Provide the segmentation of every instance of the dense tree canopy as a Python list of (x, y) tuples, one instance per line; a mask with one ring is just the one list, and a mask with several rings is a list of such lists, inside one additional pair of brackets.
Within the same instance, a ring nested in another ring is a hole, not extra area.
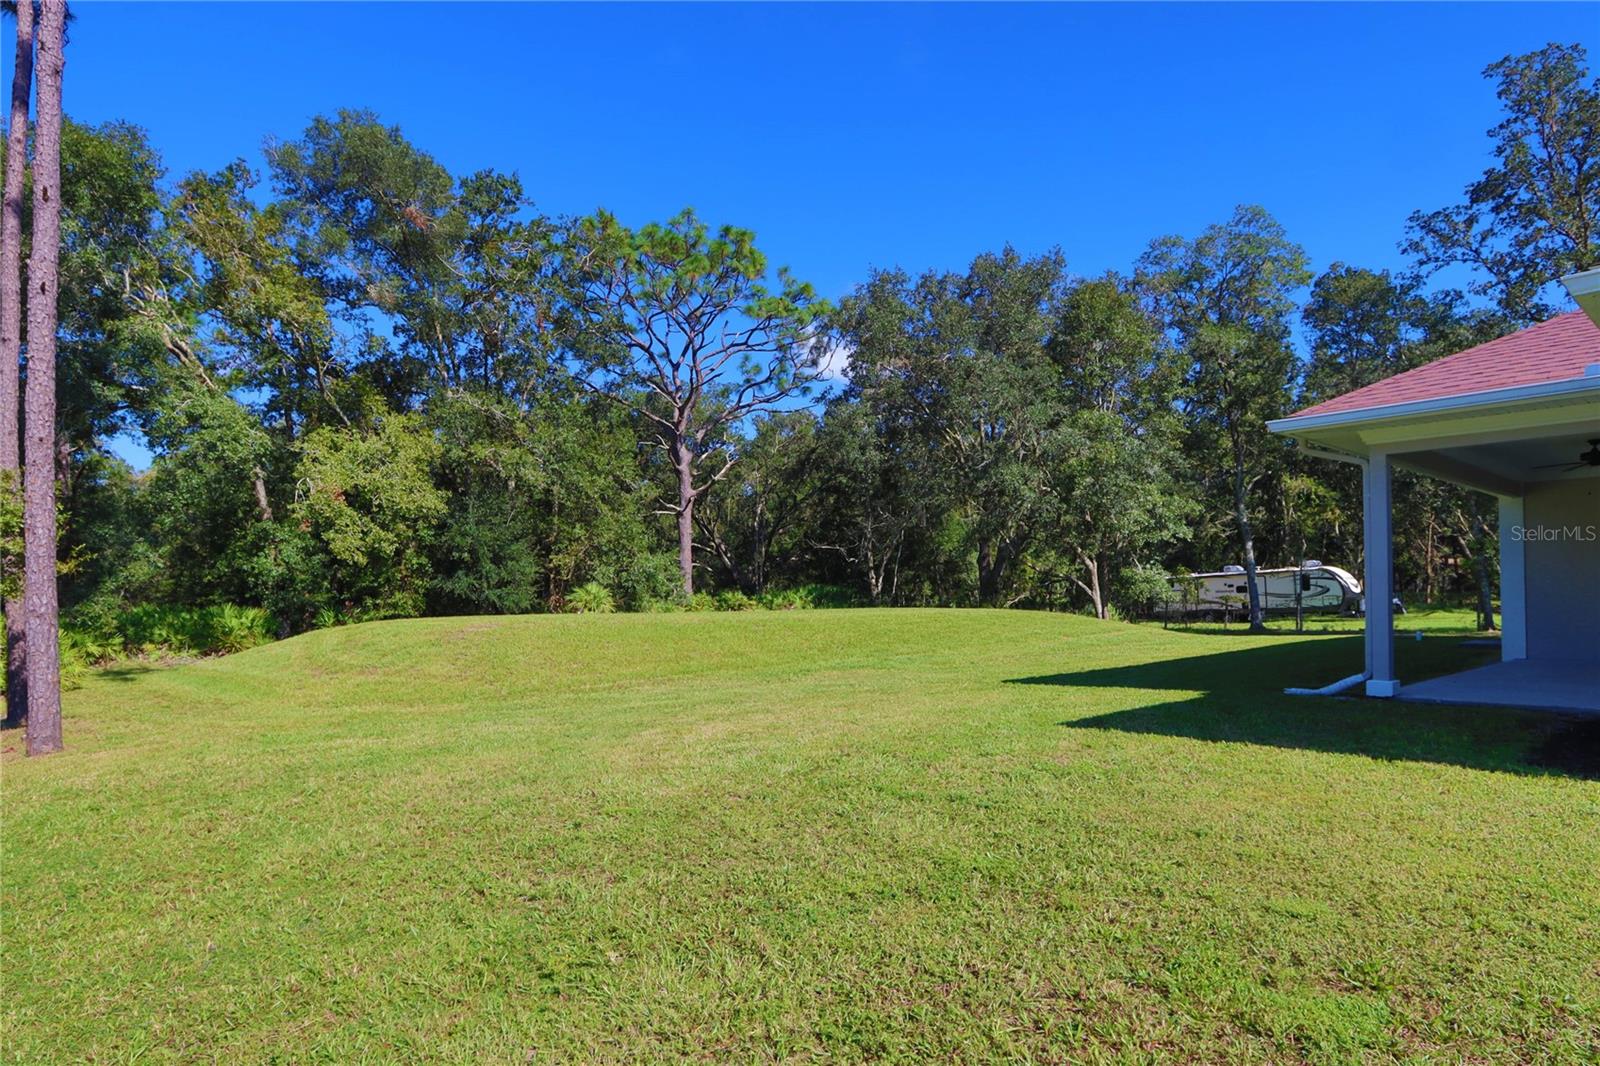
[[(873, 271), (834, 305), (770, 262), (753, 233), (688, 213), (633, 226), (608, 214), (563, 219), (542, 214), (514, 173), (456, 173), (372, 113), (340, 110), (267, 147), (262, 174), (240, 160), (169, 180), (142, 130), (125, 123), (63, 126), (58, 465), (63, 601), (73, 618), (96, 619), (143, 604), (258, 604), (282, 631), (388, 615), (816, 602), (1016, 605), (1111, 614), (1148, 610), (1170, 572), (1318, 556), (1360, 569), (1359, 484), (1347, 469), (1310, 460), (1264, 430), (1266, 420), (1550, 314), (1551, 279), (1596, 262), (1596, 92), (1581, 48), (1556, 45), (1491, 65), (1506, 114), (1490, 133), (1496, 161), (1456, 208), (1413, 216), (1405, 241), (1419, 270), (1407, 276), (1338, 262), (1313, 278), (1305, 253), (1263, 207), (1246, 205), (1195, 234), (1159, 237), (1124, 275), (1075, 275), (1067, 250), (994, 249), (955, 269)], [(1397, 478), (1400, 589), (1409, 597), (1475, 596), (1492, 582), (1492, 509), (1469, 492), (1408, 475)], [(109, 444), (122, 431), (141, 434), (155, 455), (148, 471), (131, 471)], [(1468, 291), (1435, 288), (1427, 272), (1466, 265)]]
[(1231, 506), (1241, 559), (1249, 578), (1249, 615), (1252, 628), (1264, 623), (1256, 575), (1256, 488), (1279, 469), (1284, 443), (1267, 435), (1266, 421), (1285, 415), (1298, 367), (1288, 339), (1295, 292), (1310, 280), (1306, 253), (1289, 239), (1280, 224), (1259, 206), (1241, 206), (1226, 223), (1212, 225), (1191, 241), (1173, 235), (1156, 240), (1138, 262), (1139, 277), (1155, 312), (1187, 368), (1182, 400), (1188, 423), (1188, 453), (1200, 469), (1219, 472), (1210, 488), (1216, 494), (1221, 485)]
[(1405, 247), (1427, 272), (1458, 265), (1470, 271), (1473, 291), (1491, 299), (1500, 312), (1519, 325), (1538, 321), (1556, 312), (1550, 285), (1562, 276), (1594, 266), (1600, 258), (1600, 78), (1591, 78), (1583, 46), (1552, 43), (1531, 54), (1506, 57), (1486, 67), (1484, 76), (1495, 80), (1505, 115), (1490, 132), (1496, 162), (1466, 188), (1464, 204), (1411, 215)]

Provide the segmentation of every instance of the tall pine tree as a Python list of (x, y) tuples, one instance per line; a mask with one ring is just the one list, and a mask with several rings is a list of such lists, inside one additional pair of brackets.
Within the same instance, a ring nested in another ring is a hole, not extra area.
[(29, 755), (48, 754), (62, 749), (59, 649), (59, 618), (56, 582), (56, 427), (55, 366), (61, 217), (60, 160), (66, 4), (63, 0), (41, 0), (37, 48), (37, 88), (33, 191), (32, 244), (28, 273), (28, 355), (25, 402), (24, 485), (24, 564), (25, 640), (28, 649), (26, 750)]
[[(16, 4), (16, 52), (9, 114), (4, 177), (3, 210), (0, 214), (0, 490), (8, 494), (20, 492), (20, 363), (22, 332), (22, 297), (21, 258), (22, 210), (26, 172), (27, 134), (34, 51), (34, 12), (31, 0)], [(20, 596), (11, 595), (4, 602), (6, 658), (6, 703), (4, 726), (19, 726), (26, 714), (26, 682), (23, 608)], [(6, 559), (5, 586), (11, 588), (16, 579), (14, 559)]]

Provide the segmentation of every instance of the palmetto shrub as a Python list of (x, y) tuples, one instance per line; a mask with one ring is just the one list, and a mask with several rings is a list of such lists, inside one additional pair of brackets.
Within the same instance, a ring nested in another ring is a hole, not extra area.
[(738, 590), (731, 589), (718, 592), (715, 597), (715, 609), (721, 611), (743, 611), (754, 610), (761, 606), (757, 600)]
[(234, 653), (274, 640), (274, 620), (264, 608), (227, 604), (203, 609), (208, 615), (208, 641), (201, 653)]
[[(190, 656), (225, 654), (244, 650), (276, 639), (276, 626), (271, 614), (262, 608), (225, 604), (202, 607), (145, 605), (119, 613), (91, 604), (64, 617), (59, 639), (62, 685), (76, 689), (92, 669), (130, 657), (143, 655)], [(4, 692), (4, 671), (0, 669), (0, 692)]]
[(610, 590), (598, 582), (591, 581), (573, 590), (566, 599), (566, 610), (575, 613), (612, 613), (616, 610), (615, 600)]
[[(63, 689), (78, 688), (91, 669), (114, 661), (123, 656), (123, 645), (119, 637), (88, 630), (62, 629), (59, 640), (60, 674)], [(0, 671), (0, 690), (3, 690), (4, 671)]]
[(208, 655), (236, 652), (274, 640), (274, 624), (270, 613), (261, 608), (226, 604), (194, 607), (148, 604), (130, 609), (117, 618), (117, 629), (127, 652), (133, 654)]

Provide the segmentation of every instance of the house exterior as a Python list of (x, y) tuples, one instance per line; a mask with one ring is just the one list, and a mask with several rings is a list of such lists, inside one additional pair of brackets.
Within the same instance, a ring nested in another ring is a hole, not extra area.
[[(1312, 455), (1359, 464), (1363, 469), (1367, 617), (1365, 642), (1367, 695), (1600, 711), (1600, 274), (1600, 268), (1563, 279), (1581, 309), (1364, 387), (1268, 423), (1270, 431), (1290, 436)], [(1393, 649), (1391, 472), (1398, 466), (1492, 494), (1499, 500), (1502, 636), (1501, 663), (1445, 678), (1409, 684), (1396, 675)]]

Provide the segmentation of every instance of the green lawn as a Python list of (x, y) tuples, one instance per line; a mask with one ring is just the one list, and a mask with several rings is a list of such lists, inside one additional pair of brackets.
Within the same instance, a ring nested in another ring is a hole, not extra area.
[[(908, 610), (419, 620), (324, 631), (235, 656), (166, 670), (109, 670), (66, 698), (68, 753), (42, 761), (4, 755), (2, 1041), (6, 1061), (582, 1062), (663, 1060), (1591, 1062), (1600, 1046), (1600, 783), (1529, 764), (1573, 723), (1550, 715), (1281, 697), (1284, 684), (1322, 684), (1360, 668), (1360, 636), (1180, 632), (1039, 613)], [(1481, 655), (1443, 625), (1399, 647), (1404, 677), (1465, 665)]]

